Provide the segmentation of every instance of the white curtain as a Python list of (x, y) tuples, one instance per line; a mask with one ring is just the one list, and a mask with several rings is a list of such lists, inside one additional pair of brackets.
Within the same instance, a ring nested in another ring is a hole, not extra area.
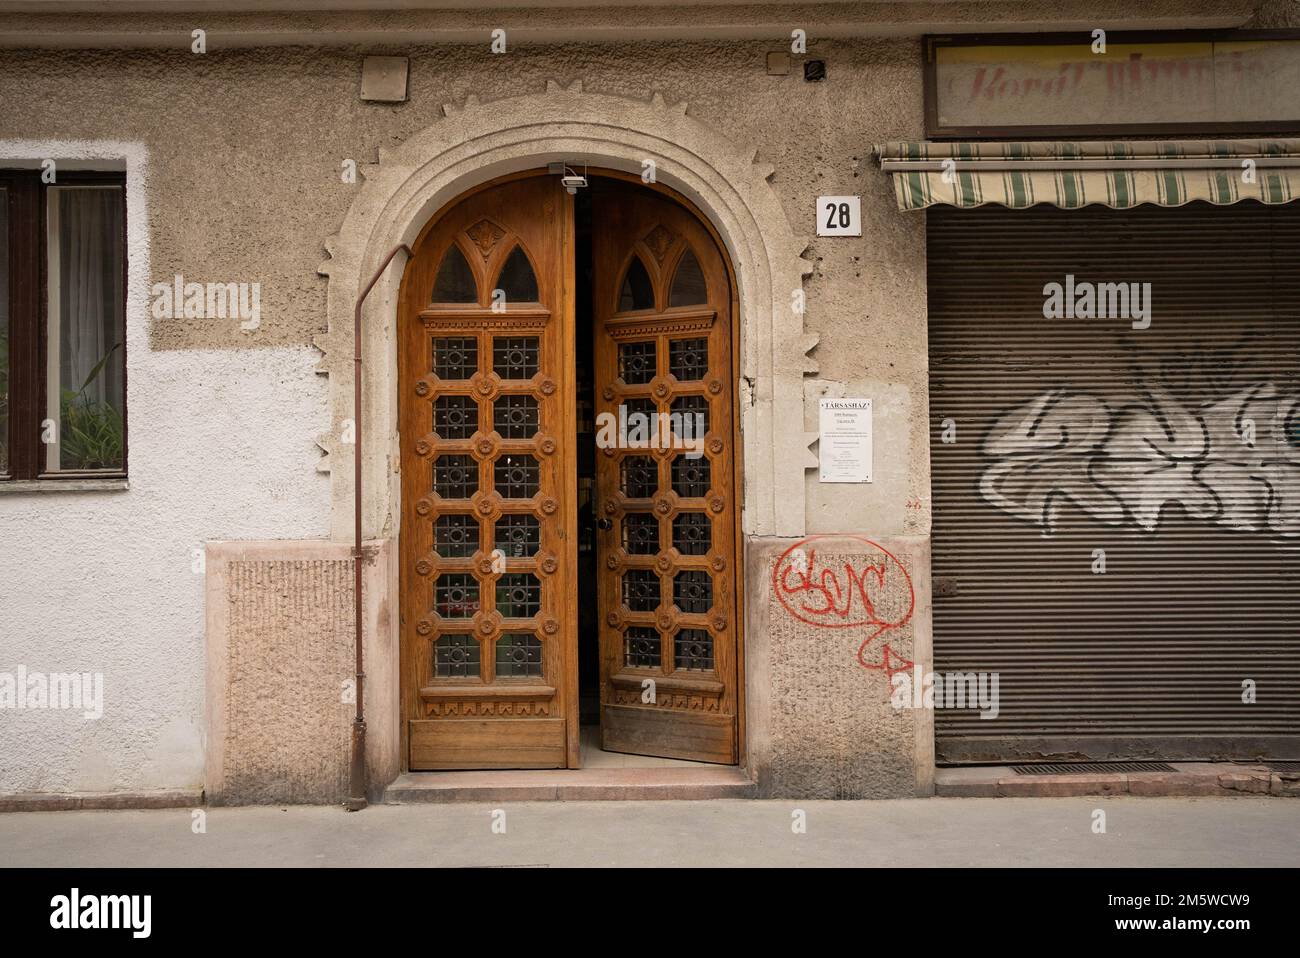
[(62, 390), (78, 391), (92, 371), (111, 350), (113, 354), (83, 391), (85, 400), (109, 404), (121, 413), (124, 404), (123, 253), (123, 196), (120, 188), (63, 188), (59, 190), (59, 233), (60, 373)]

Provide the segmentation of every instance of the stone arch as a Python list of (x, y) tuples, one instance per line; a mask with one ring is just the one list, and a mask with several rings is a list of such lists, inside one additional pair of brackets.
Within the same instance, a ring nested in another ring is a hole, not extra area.
[[(801, 256), (809, 243), (794, 234), (770, 182), (773, 168), (757, 161), (757, 148), (742, 146), (688, 114), (685, 102), (669, 106), (658, 93), (649, 101), (584, 92), (580, 80), (565, 88), (551, 81), (543, 92), (483, 103), (471, 96), (464, 105), (444, 105), (444, 118), (392, 150), (381, 149), (377, 163), (360, 169), (365, 179), (338, 232), (324, 243), (330, 258), (318, 269), (327, 279), (328, 332), (315, 341), (324, 354), (318, 371), (329, 375), (332, 431), (316, 440), (327, 453), (319, 468), (331, 473), (331, 535), (342, 540), (352, 535), (352, 446), (339, 442), (342, 421), (352, 416), (352, 313), (359, 290), (394, 244), (412, 242), (430, 218), (466, 190), (500, 175), (561, 160), (640, 173), (646, 160), (654, 161), (657, 180), (688, 197), (718, 230), (736, 271), (740, 302), (740, 403), (745, 485), (743, 527), (746, 535), (798, 536), (804, 534), (804, 471), (817, 463), (807, 447), (816, 436), (804, 433), (802, 376), (817, 370), (807, 352), (817, 343), (793, 308), (793, 297), (813, 265)], [(395, 530), (399, 486), (397, 445), (396, 342), (393, 329), (401, 267), (394, 264), (372, 292), (363, 314), (365, 446), (363, 524), (367, 538), (391, 536)]]

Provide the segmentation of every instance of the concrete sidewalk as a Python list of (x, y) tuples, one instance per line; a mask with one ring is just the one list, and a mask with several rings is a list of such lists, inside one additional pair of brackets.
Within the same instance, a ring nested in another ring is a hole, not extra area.
[[(604, 802), (554, 802), (493, 805), (375, 806), (356, 814), (325, 807), (205, 808), (205, 834), (193, 833), (191, 809), (0, 813), (0, 866), (788, 866), (1295, 866), (1300, 864), (1300, 802), (1281, 798), (1204, 798), (927, 799), (859, 802), (796, 801)], [(807, 833), (792, 833), (793, 812), (806, 812)], [(1094, 809), (1105, 811), (1106, 834), (1093, 834)], [(494, 809), (505, 810), (505, 834), (493, 833)]]

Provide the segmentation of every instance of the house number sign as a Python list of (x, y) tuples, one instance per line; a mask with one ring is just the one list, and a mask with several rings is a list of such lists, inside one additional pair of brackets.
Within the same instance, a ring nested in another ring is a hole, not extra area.
[(849, 236), (858, 237), (862, 236), (861, 217), (861, 202), (859, 196), (819, 196), (817, 202), (817, 236)]

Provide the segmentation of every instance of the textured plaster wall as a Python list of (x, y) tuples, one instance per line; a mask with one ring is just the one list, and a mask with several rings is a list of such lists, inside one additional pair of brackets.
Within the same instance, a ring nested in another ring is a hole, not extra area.
[[(140, 143), (149, 156), (145, 274), (132, 276), (134, 297), (181, 272), (187, 281), (260, 282), (262, 325), (250, 333), (231, 320), (151, 320), (143, 307), (132, 310), (129, 363), (132, 489), (126, 493), (0, 497), (0, 575), (8, 585), (0, 636), (0, 667), (103, 669), (111, 708), (99, 723), (83, 723), (60, 713), (4, 715), (0, 725), (1, 791), (131, 789), (191, 786), (202, 780), (203, 577), (190, 572), (190, 550), (212, 539), (308, 539), (328, 534), (329, 493), (313, 439), (330, 428), (325, 381), (312, 373), (320, 354), (309, 344), (326, 329), (322, 239), (337, 232), (358, 188), (338, 176), (344, 158), (362, 166), (441, 120), (444, 103), (538, 93), (549, 80), (582, 80), (585, 91), (648, 100), (656, 92), (729, 138), (759, 145), (759, 159), (775, 168), (770, 182), (796, 235), (810, 237), (805, 328), (820, 337), (804, 421), (777, 424), (793, 433), (815, 429), (818, 391), (870, 396), (877, 401), (876, 483), (870, 486), (806, 486), (807, 531), (923, 535), (928, 529), (923, 217), (897, 213), (886, 178), (869, 159), (872, 143), (921, 136), (921, 55), (916, 39), (817, 41), (809, 52), (828, 61), (827, 82), (765, 75), (763, 42), (522, 47), (495, 58), (483, 46), (385, 50), (412, 56), (410, 102), (395, 106), (359, 102), (360, 50), (286, 48), (269, 51), (7, 52), (0, 55), (0, 138), (129, 140)], [(815, 196), (862, 193), (865, 236), (852, 239), (813, 239)], [(895, 715), (847, 725), (864, 752), (895, 749), (878, 737), (913, 734)], [(829, 677), (806, 671), (771, 675), (775, 690)], [(883, 776), (892, 795), (904, 791), (910, 755)], [(762, 571), (755, 567), (747, 587), (751, 603), (762, 600)], [(790, 645), (773, 664), (783, 670), (801, 660)], [(771, 641), (799, 642), (798, 633), (775, 630)]]
[(755, 674), (746, 708), (751, 726), (749, 765), (764, 797), (848, 799), (899, 797), (931, 794), (933, 779), (933, 711), (896, 708), (891, 703), (890, 668), (910, 671), (906, 663), (915, 663), (923, 675), (933, 663), (928, 538), (836, 535), (791, 542), (787, 539), (751, 539), (746, 547), (748, 668)]
[(313, 471), (311, 429), (325, 422), (324, 386), (311, 374), (316, 358), (311, 349), (290, 346), (257, 351), (203, 350), (149, 351), (138, 314), (129, 317), (130, 490), (119, 492), (0, 495), (0, 670), (101, 672), (104, 676), (105, 714), (98, 721), (85, 721), (77, 711), (0, 711), (0, 793), (144, 790), (202, 787), (204, 751), (204, 574), (193, 572), (193, 550), (211, 539), (261, 537), (303, 538), (323, 535), (327, 526), (327, 480)]
[(821, 338), (813, 354), (823, 379), (857, 381), (902, 390), (893, 412), (907, 420), (876, 453), (908, 463), (907, 497), (869, 485), (851, 494), (809, 485), (809, 530), (925, 531), (929, 510), (904, 512), (906, 498), (927, 499), (923, 216), (898, 214), (886, 178), (868, 158), (873, 143), (922, 135), (921, 54), (916, 39), (817, 41), (814, 35), (809, 54), (827, 59), (829, 80), (805, 84), (797, 65), (790, 76), (767, 77), (763, 57), (773, 44), (753, 43), (521, 46), (503, 56), (464, 46), (400, 50), (412, 55), (410, 101), (399, 105), (366, 104), (359, 101), (359, 50), (212, 51), (202, 56), (172, 52), (8, 52), (0, 58), (0, 135), (117, 137), (141, 140), (151, 152), (152, 281), (168, 281), (178, 271), (188, 280), (262, 283), (262, 328), (244, 333), (236, 323), (180, 320), (155, 323), (150, 340), (154, 349), (306, 345), (325, 327), (325, 281), (315, 273), (324, 257), (320, 242), (337, 230), (359, 186), (340, 181), (340, 163), (349, 157), (362, 165), (441, 119), (443, 105), (474, 94), (485, 100), (540, 91), (549, 79), (582, 79), (585, 91), (645, 99), (658, 92), (669, 102), (686, 101), (691, 115), (737, 141), (758, 143), (761, 159), (776, 168), (771, 183), (796, 234), (813, 236), (815, 196), (822, 193), (863, 193), (863, 238), (813, 238), (805, 255), (816, 267), (806, 281), (806, 329)]

